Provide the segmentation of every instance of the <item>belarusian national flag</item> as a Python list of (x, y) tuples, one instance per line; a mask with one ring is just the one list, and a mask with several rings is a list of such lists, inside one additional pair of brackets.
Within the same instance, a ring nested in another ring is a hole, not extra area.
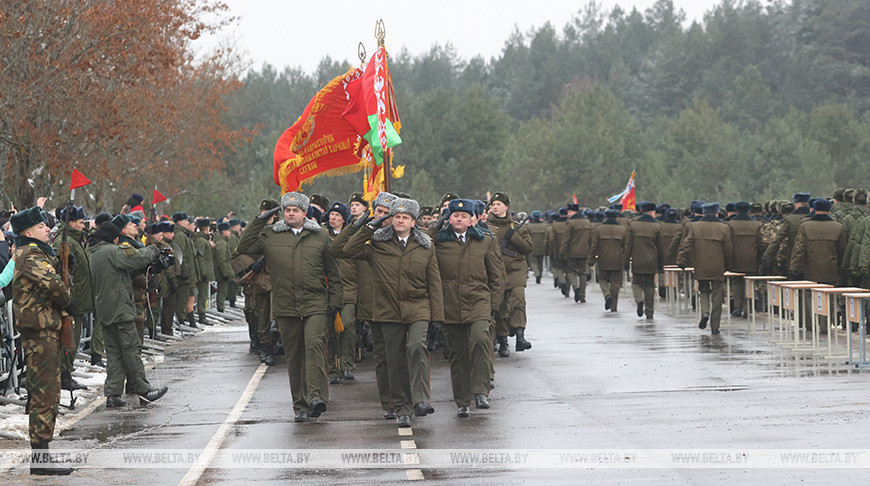
[(342, 115), (358, 134), (368, 141), (374, 157), (375, 163), (379, 166), (383, 163), (385, 151), (402, 142), (397, 130), (401, 126), (396, 109), (390, 74), (387, 65), (385, 47), (379, 47), (368, 64), (362, 77), (349, 83), (346, 89), (349, 104)]

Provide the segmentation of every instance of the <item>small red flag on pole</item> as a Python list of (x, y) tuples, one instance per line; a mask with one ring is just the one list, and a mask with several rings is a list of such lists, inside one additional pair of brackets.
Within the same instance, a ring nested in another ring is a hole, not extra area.
[(153, 193), (152, 200), (152, 204), (156, 204), (167, 200), (167, 198), (155, 188)]
[(72, 174), (70, 187), (71, 191), (75, 190), (76, 188), (84, 186), (89, 184), (93, 181), (91, 181), (76, 169), (74, 167)]
[(573, 194), (573, 203), (575, 204), (579, 204), (578, 199), (576, 194)]

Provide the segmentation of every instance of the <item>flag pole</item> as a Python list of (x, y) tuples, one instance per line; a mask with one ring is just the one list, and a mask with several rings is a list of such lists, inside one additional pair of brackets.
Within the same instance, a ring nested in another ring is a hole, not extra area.
[[(384, 154), (384, 165), (383, 169), (384, 175), (384, 192), (391, 192), (390, 188), (391, 184), (391, 168), (392, 148), (388, 148)], [(378, 48), (384, 48), (385, 32), (385, 26), (383, 20), (379, 19), (376, 23), (375, 36), (378, 42)]]

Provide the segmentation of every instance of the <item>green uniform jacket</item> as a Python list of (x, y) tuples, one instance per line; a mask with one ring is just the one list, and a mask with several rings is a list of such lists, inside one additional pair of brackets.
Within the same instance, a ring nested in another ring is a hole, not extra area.
[(530, 222), (527, 226), (531, 239), (532, 239), (533, 249), (530, 255), (533, 256), (542, 256), (546, 255), (546, 235), (548, 226), (542, 222)]
[(12, 284), (13, 298), (13, 313), (15, 326), (43, 336), (57, 336), (61, 323), (62, 311), (70, 302), (70, 294), (60, 275), (59, 262), (52, 248), (45, 243), (34, 239), (18, 236), (15, 241), (16, 247), (13, 257), (15, 266)]
[(179, 277), (179, 282), (183, 285), (195, 285), (199, 280), (199, 273), (196, 264), (195, 249), (191, 240), (191, 235), (190, 231), (176, 224), (174, 231), (174, 238), (173, 243), (180, 248), (182, 255), (182, 262), (180, 266), (181, 270)]
[(675, 222), (660, 222), (660, 228), (662, 241), (663, 255), (663, 265), (675, 265), (676, 259), (676, 251), (671, 252), (671, 245), (674, 240), (680, 233), (682, 229), (682, 224)]
[(341, 232), (337, 234), (324, 223), (323, 228), (329, 235), (333, 243), (332, 248), (333, 256), (337, 261), (342, 280), (343, 300), (343, 304), (356, 304), (358, 298), (357, 269), (356, 261), (352, 259), (346, 258), (336, 257), (335, 246), (334, 241)]
[(562, 244), (566, 236), (567, 228), (567, 221), (556, 221), (551, 224), (552, 231), (550, 235), (549, 248), (550, 251), (549, 256), (554, 259), (562, 259), (566, 258), (562, 252), (563, 245)]
[[(356, 316), (357, 320), (364, 321), (368, 321), (372, 320), (372, 315), (373, 295), (371, 281), (371, 266), (368, 260), (356, 260), (349, 258), (345, 255), (345, 247), (350, 238), (357, 232), (358, 228), (348, 223), (335, 238), (333, 242), (332, 251), (334, 257), (355, 262), (355, 267), (353, 271), (357, 295), (356, 304), (357, 302)], [(343, 271), (342, 278), (345, 278)], [(345, 302), (350, 302), (346, 298)]]
[(806, 279), (820, 283), (835, 285), (839, 276), (838, 271), (846, 249), (847, 239), (844, 226), (827, 215), (815, 215), (799, 227), (790, 265), (790, 271), (803, 273)]
[[(162, 298), (167, 296), (171, 293), (170, 280), (178, 271), (177, 262), (176, 263), (159, 273), (150, 277), (149, 288), (154, 289), (156, 298)], [(171, 248), (166, 240), (154, 243), (160, 250), (167, 248)], [(152, 306), (158, 305), (158, 302), (151, 302)]]
[(306, 218), (299, 236), (295, 236), (291, 228), (281, 221), (273, 225), (266, 225), (265, 221), (255, 218), (244, 231), (237, 252), (254, 256), (264, 255), (270, 272), (272, 315), (280, 317), (303, 317), (326, 314), (328, 306), (340, 307), (342, 303), (341, 277), (336, 263), (330, 252), (330, 238), (316, 222)]
[(858, 266), (860, 259), (860, 253), (861, 241), (863, 237), (863, 220), (870, 215), (870, 208), (865, 205), (856, 205), (851, 213), (847, 215), (841, 220), (837, 220), (845, 226), (848, 239), (847, 247), (842, 266), (844, 270), (853, 275), (857, 275)]
[(664, 258), (664, 246), (661, 233), (660, 224), (648, 215), (643, 215), (628, 224), (624, 254), (623, 265), (627, 266), (631, 261), (631, 272), (638, 274), (654, 274), (662, 271)]
[(591, 222), (579, 212), (567, 220), (566, 224), (565, 235), (561, 242), (561, 253), (564, 258), (573, 259), (577, 258), (581, 259), (588, 258), (591, 245), (591, 231), (592, 229)]
[(627, 230), (626, 226), (620, 224), (615, 219), (605, 220), (606, 221), (594, 227), (589, 263), (590, 267), (597, 262), (599, 270), (604, 271), (621, 271), (624, 266), (624, 259), (625, 241)]
[(805, 207), (801, 207), (796, 209), (791, 213), (783, 218), (782, 224), (774, 238), (768, 246), (763, 256), (773, 261), (775, 259), (780, 248), (780, 244), (784, 241), (786, 242), (786, 250), (785, 252), (786, 262), (790, 261), (798, 229), (804, 217), (809, 216), (809, 209)]
[(232, 252), (230, 248), (230, 239), (219, 234), (215, 238), (214, 259), (214, 268), (216, 280), (222, 280), (232, 278), (233, 274), (232, 267), (230, 263)]
[(137, 317), (137, 313), (134, 298), (131, 275), (145, 268), (159, 253), (159, 249), (156, 245), (152, 245), (134, 250), (130, 256), (118, 245), (97, 240), (89, 249), (91, 253), (91, 268), (97, 318), (104, 326), (120, 322), (134, 321)]
[(508, 216), (504, 218), (498, 218), (493, 215), (489, 217), (487, 224), (492, 232), (497, 246), (501, 250), (501, 244), (510, 229), (514, 229), (505, 248), (506, 251), (500, 252), (506, 273), (505, 290), (507, 290), (521, 286), (525, 286), (528, 278), (528, 267), (526, 256), (532, 251), (533, 245), (528, 230), (524, 227), (520, 227)]
[(216, 280), (216, 275), (214, 261), (214, 250), (211, 246), (208, 233), (198, 232), (193, 235), (193, 244), (196, 251), (196, 260), (199, 271), (199, 278), (198, 282), (210, 282)]
[(730, 270), (739, 273), (745, 273), (749, 275), (755, 275), (759, 270), (762, 254), (766, 247), (763, 242), (762, 233), (762, 226), (760, 222), (747, 215), (738, 214), (727, 223), (732, 229), (732, 247), (733, 255)]
[[(68, 228), (68, 241), (70, 249), (70, 254), (74, 257), (75, 264), (70, 273), (70, 294), (76, 304), (75, 314), (80, 315), (94, 311), (94, 302), (91, 281), (89, 255), (86, 249), (86, 244), (83, 233), (72, 228)], [(62, 243), (62, 234), (64, 222), (54, 241), (55, 254), (60, 255), (60, 247)]]
[(731, 267), (732, 249), (731, 229), (728, 225), (719, 221), (714, 216), (704, 218), (691, 224), (686, 238), (682, 241), (677, 259), (677, 264), (686, 267), (689, 254), (694, 253), (694, 276), (695, 280), (725, 281), (724, 272)]
[(409, 324), (419, 321), (444, 321), (442, 283), (434, 246), (430, 237), (425, 234), (417, 227), (412, 228), (406, 247), (402, 248), (392, 226), (385, 227), (375, 231), (366, 226), (354, 233), (347, 242), (343, 253), (351, 258), (365, 259), (370, 262), (372, 274), (371, 283), (373, 298), (371, 317), (374, 322), (383, 322)]
[(504, 295), (504, 270), (498, 247), (493, 237), (486, 235), (480, 230), (474, 227), (469, 227), (465, 236), (465, 244), (460, 244), (451, 226), (448, 225), (437, 234), (435, 247), (442, 284), (444, 307), (444, 324), (464, 324), (489, 320), (493, 312), (499, 311)]

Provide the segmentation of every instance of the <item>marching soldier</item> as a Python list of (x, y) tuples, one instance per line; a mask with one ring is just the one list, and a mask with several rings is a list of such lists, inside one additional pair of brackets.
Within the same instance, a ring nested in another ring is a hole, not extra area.
[(567, 263), (565, 255), (562, 252), (567, 230), (567, 208), (562, 207), (559, 211), (554, 220), (551, 226), (550, 237), (548, 241), (550, 264), (551, 271), (554, 276), (554, 286), (560, 289), (564, 297), (569, 296), (570, 289), (567, 283), (567, 277), (566, 273)]
[(230, 284), (234, 274), (230, 261), (232, 256), (231, 243), (232, 235), (229, 222), (222, 222), (217, 225), (218, 234), (215, 236), (214, 247), (214, 272), (217, 283), (217, 300), (216, 305), (217, 311), (223, 313), (230, 289)]
[(444, 295), (444, 328), (449, 354), (452, 387), (454, 400), (459, 409), (457, 413), (458, 417), (469, 417), (472, 397), (478, 409), (489, 409), (490, 405), (487, 398), (490, 388), (489, 360), (491, 352), (489, 328), (491, 319), (497, 315), (503, 296), (504, 268), (495, 239), (473, 226), (475, 205), (471, 200), (456, 199), (449, 203), (449, 225), (437, 232), (435, 247)]
[[(356, 271), (359, 296), (358, 297), (357, 320), (369, 322), (371, 333), (375, 364), (375, 371), (379, 397), (383, 410), (383, 419), (388, 420), (397, 420), (396, 405), (391, 394), (390, 379), (387, 368), (386, 353), (386, 347), (383, 331), (382, 324), (372, 319), (375, 304), (374, 300), (372, 280), (372, 269), (369, 261), (362, 259), (357, 259)], [(332, 253), (335, 258), (350, 258), (346, 251), (346, 245), (350, 238), (356, 234), (361, 227), (373, 219), (387, 217), (383, 220), (382, 225), (390, 225), (390, 205), (397, 196), (386, 192), (380, 192), (373, 202), (373, 215), (366, 211), (360, 214), (355, 220), (353, 224), (347, 225), (335, 239), (333, 243)], [(350, 199), (353, 204), (354, 195)], [(363, 199), (360, 194), (359, 200)]]
[(191, 328), (197, 328), (193, 311), (193, 302), (195, 287), (200, 278), (196, 260), (196, 252), (192, 240), (194, 226), (186, 212), (175, 212), (172, 218), (175, 225), (174, 230), (174, 243), (181, 251), (180, 265), (181, 271), (178, 280), (178, 290), (174, 304), (176, 315), (180, 324), (187, 322)]
[(686, 268), (689, 255), (694, 255), (694, 274), (698, 284), (700, 296), (700, 307), (702, 315), (699, 324), (699, 329), (705, 329), (709, 321), (713, 335), (719, 334), (719, 330), (724, 292), (724, 272), (731, 266), (732, 250), (731, 230), (728, 225), (719, 221), (718, 216), (720, 207), (718, 203), (706, 203), (702, 208), (704, 217), (690, 226), (686, 237), (681, 244), (676, 263), (682, 268)]
[(792, 212), (783, 218), (782, 225), (768, 246), (762, 258), (763, 264), (765, 268), (772, 268), (780, 248), (780, 244), (785, 242), (785, 251), (784, 255), (785, 261), (790, 263), (798, 229), (804, 218), (809, 215), (809, 211), (808, 202), (810, 198), (810, 193), (797, 193), (792, 197), (796, 208)]
[[(337, 261), (342, 280), (343, 302), (339, 315), (342, 328), (336, 328), (335, 316), (331, 316), (332, 322), (327, 322), (329, 342), (327, 347), (329, 366), (330, 384), (339, 384), (344, 380), (354, 380), (356, 341), (356, 305), (358, 294), (356, 267), (355, 261), (350, 259), (338, 258)], [(350, 208), (340, 201), (336, 201), (329, 207), (328, 216), (328, 221), (325, 225), (331, 240), (338, 236), (350, 218)]]
[[(432, 240), (415, 225), (420, 210), (417, 201), (399, 198), (391, 202), (389, 214), (379, 217), (357, 231), (349, 240), (344, 251), (350, 257), (370, 260), (373, 277), (372, 282), (373, 292), (379, 303), (373, 307), (373, 321), (381, 324), (386, 347), (386, 356), (389, 384), (394, 405), (399, 416), (397, 422), (399, 427), (411, 427), (411, 412), (418, 417), (434, 413), (434, 408), (430, 405), (429, 374), (429, 353), (426, 347), (426, 337), (430, 322), (444, 322), (444, 315), (441, 279)], [(380, 228), (388, 217), (392, 220), (392, 225)]]
[(605, 299), (605, 310), (617, 312), (619, 294), (623, 279), (624, 255), (626, 234), (627, 230), (625, 226), (618, 223), (617, 219), (619, 212), (614, 209), (608, 209), (604, 212), (605, 220), (594, 227), (589, 265), (597, 265), (597, 278)]
[(122, 396), (125, 378), (130, 391), (139, 395), (141, 406), (154, 401), (167, 393), (168, 387), (153, 388), (146, 378), (141, 356), (142, 342), (137, 332), (138, 309), (130, 290), (133, 285), (130, 276), (141, 271), (159, 256), (161, 250), (155, 245), (131, 250), (130, 245), (123, 247), (117, 243), (121, 234), (114, 223), (103, 223), (94, 235), (95, 243), (90, 247), (93, 283), (96, 311), (104, 328), (107, 362), (107, 375), (104, 390), (107, 397), (106, 408), (126, 407), (126, 403)]
[[(747, 202), (742, 201), (735, 204), (735, 214), (727, 223), (731, 229), (733, 257), (730, 270), (737, 273), (743, 273), (749, 276), (757, 275), (760, 263), (761, 256), (765, 248), (762, 237), (762, 224), (749, 215), (751, 205)], [(732, 294), (734, 301), (734, 308), (731, 313), (736, 317), (744, 315), (748, 311), (745, 307), (745, 281), (743, 277), (734, 277), (732, 281)]]
[(205, 325), (213, 325), (206, 318), (206, 314), (208, 307), (208, 303), (210, 296), (210, 288), (211, 282), (215, 280), (214, 255), (214, 248), (215, 244), (212, 240), (211, 229), (211, 220), (207, 218), (201, 218), (196, 221), (196, 226), (198, 230), (194, 235), (192, 239), (196, 254), (196, 264), (199, 271), (199, 278), (196, 285), (196, 309), (198, 316), (198, 323)]
[[(790, 277), (795, 280), (806, 279), (823, 284), (836, 285), (839, 278), (839, 271), (846, 249), (848, 239), (844, 225), (833, 220), (829, 214), (831, 207), (830, 202), (824, 199), (819, 199), (814, 202), (813, 208), (816, 214), (799, 227), (790, 263)], [(812, 316), (811, 303), (807, 300), (804, 316)], [(806, 329), (811, 329), (811, 317), (805, 320)], [(824, 332), (828, 331), (825, 326)]]
[(327, 315), (333, 315), (340, 310), (342, 295), (341, 278), (336, 263), (331, 254), (329, 237), (317, 222), (305, 217), (309, 207), (309, 197), (297, 192), (288, 192), (281, 197), (282, 220), (267, 226), (266, 221), (279, 212), (279, 207), (257, 216), (242, 234), (238, 252), (252, 256), (263, 255), (271, 273), (271, 311), (277, 320), (288, 365), (288, 371), (296, 422), (305, 422), (318, 417), (327, 410), (328, 391), (324, 337), (326, 329)]
[(496, 192), (489, 203), (491, 213), (487, 220), (487, 224), (492, 232), (499, 247), (506, 274), (505, 279), (504, 296), (496, 325), (496, 339), (499, 344), (499, 355), (505, 357), (509, 354), (507, 336), (516, 336), (515, 350), (519, 352), (532, 348), (531, 343), (525, 339), (526, 317), (525, 287), (528, 279), (528, 268), (525, 256), (532, 252), (532, 241), (527, 229), (512, 220), (509, 210), (510, 200), (506, 193)]
[(627, 230), (623, 265), (625, 269), (631, 268), (633, 293), (637, 306), (637, 314), (640, 318), (645, 314), (647, 320), (652, 320), (654, 316), (655, 296), (655, 275), (663, 269), (663, 245), (660, 226), (653, 218), (656, 208), (655, 203), (644, 201), (636, 205), (642, 216), (629, 223)]
[[(73, 333), (75, 349), (63, 350), (61, 378), (61, 388), (65, 390), (77, 390), (88, 388), (78, 382), (71, 376), (74, 369), (74, 359), (79, 346), (82, 328), (85, 323), (85, 314), (94, 312), (93, 292), (91, 284), (90, 265), (84, 234), (84, 213), (81, 207), (75, 206), (71, 208), (65, 208), (63, 212), (70, 210), (69, 224), (67, 230), (71, 259), (75, 264), (70, 266), (70, 290), (71, 298), (76, 304)], [(53, 247), (59, 255), (62, 238), (56, 236)], [(67, 223), (62, 223), (57, 235), (63, 231), (62, 226)]]
[(586, 272), (588, 256), (591, 244), (591, 234), (592, 226), (589, 220), (580, 212), (578, 204), (568, 204), (567, 210), (568, 219), (566, 223), (565, 236), (561, 243), (561, 253), (565, 260), (566, 285), (574, 290), (574, 302), (586, 303)]
[(528, 259), (530, 268), (535, 278), (537, 284), (541, 283), (544, 259), (546, 246), (545, 247), (547, 229), (548, 225), (544, 224), (542, 211), (535, 210), (531, 212), (530, 221), (528, 229), (533, 244), (533, 248)]
[[(663, 258), (663, 266), (676, 265), (676, 255), (668, 251), (675, 237), (680, 233), (681, 227), (679, 219), (679, 211), (668, 207), (665, 211), (661, 221), (660, 230), (662, 240)], [(659, 285), (659, 296), (664, 299), (665, 297), (666, 287), (663, 285)], [(664, 282), (664, 274), (662, 271), (659, 275), (659, 283)]]
[(17, 235), (13, 259), (15, 264), (12, 284), (14, 304), (13, 309), (15, 325), (20, 332), (26, 359), (26, 380), (28, 392), (29, 425), (28, 432), (33, 454), (30, 473), (37, 475), (69, 475), (73, 469), (47, 467), (48, 444), (52, 440), (57, 416), (61, 383), (62, 352), (60, 348), (60, 333), (62, 317), (75, 310), (69, 291), (59, 275), (60, 263), (53, 248), (49, 244), (50, 232), (40, 207), (36, 206), (13, 214), (10, 219), (12, 231)]

